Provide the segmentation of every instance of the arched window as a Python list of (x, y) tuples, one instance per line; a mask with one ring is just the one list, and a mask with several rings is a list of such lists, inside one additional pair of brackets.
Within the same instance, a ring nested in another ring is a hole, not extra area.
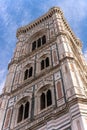
[(49, 66), (49, 58), (47, 56), (47, 58), (41, 61), (41, 70), (42, 70)]
[(49, 65), (49, 58), (47, 57), (45, 61), (46, 63), (46, 67), (50, 66)]
[(36, 49), (36, 42), (35, 40), (32, 44), (32, 51)]
[(37, 41), (37, 47), (40, 47), (41, 45), (41, 39), (40, 37)]
[(45, 68), (44, 61), (43, 59), (41, 62), (41, 70), (43, 70)]
[(24, 101), (23, 104), (21, 104), (18, 110), (18, 114), (17, 123), (19, 123), (29, 117), (29, 109), (30, 105), (29, 101)]
[(45, 44), (46, 42), (46, 36), (44, 34), (41, 38), (37, 38), (39, 39), (35, 41), (32, 43), (32, 51), (33, 51), (39, 47)]
[(29, 103), (28, 101), (25, 105), (24, 118), (24, 119), (28, 118), (29, 114)]
[(45, 34), (42, 38), (42, 45), (46, 43), (46, 37)]
[(24, 74), (24, 79), (25, 81), (28, 77), (28, 70), (27, 68)]
[(40, 97), (40, 101), (41, 107), (40, 105), (41, 110), (45, 108), (45, 94), (43, 92)]
[(33, 75), (33, 67), (30, 67), (28, 70), (27, 68), (24, 74), (24, 80), (25, 80)]
[(40, 98), (40, 110), (46, 109), (45, 108), (50, 106), (51, 104), (52, 106), (52, 96), (51, 91), (52, 90), (49, 89), (45, 90), (45, 91), (41, 93)]
[(24, 108), (23, 104), (19, 107), (18, 116), (18, 120), (17, 121), (18, 123), (22, 121), (23, 117), (23, 112)]
[(34, 41), (32, 44), (32, 51), (38, 48), (46, 43), (46, 36), (44, 35), (40, 38), (37, 39), (39, 40)]
[(52, 104), (52, 100), (51, 91), (49, 89), (47, 92), (47, 107), (51, 105)]
[(31, 77), (33, 72), (33, 67), (30, 67), (29, 72), (29, 77)]

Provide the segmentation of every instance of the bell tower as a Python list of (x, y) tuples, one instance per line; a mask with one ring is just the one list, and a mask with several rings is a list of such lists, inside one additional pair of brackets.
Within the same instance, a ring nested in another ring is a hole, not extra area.
[(47, 13), (40, 17), (30, 24), (25, 26), (18, 29), (16, 35), (18, 40), (16, 46), (14, 54), (12, 59), (8, 66), (8, 72), (5, 85), (3, 91), (3, 92), (0, 96), (0, 129), (3, 130), (87, 130), (87, 65), (82, 53), (82, 44), (80, 40), (75, 35), (68, 24), (64, 17), (63, 13), (59, 7), (52, 7)]

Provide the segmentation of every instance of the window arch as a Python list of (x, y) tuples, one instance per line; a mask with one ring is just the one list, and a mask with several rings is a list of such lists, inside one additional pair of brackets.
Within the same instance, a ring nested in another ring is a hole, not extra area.
[(44, 68), (49, 67), (50, 64), (49, 61), (49, 57), (46, 58), (41, 61), (41, 70), (46, 69)]
[(48, 90), (47, 93), (47, 107), (51, 105), (52, 103), (52, 101), (51, 90)]
[(32, 77), (33, 73), (33, 67), (29, 67), (31, 68), (25, 70), (24, 75), (24, 80), (28, 79), (28, 78)]
[(17, 123), (21, 122), (22, 121), (24, 108), (23, 103), (19, 108), (18, 114), (18, 118)]
[(42, 38), (42, 44), (45, 44), (46, 42), (46, 38), (45, 34)]
[(25, 81), (28, 77), (28, 69), (26, 69), (24, 75), (24, 79)]
[(36, 49), (36, 42), (35, 40), (32, 44), (32, 51)]
[(30, 67), (29, 72), (29, 77), (31, 77), (33, 72), (33, 67)]
[(49, 65), (49, 59), (48, 57), (45, 59), (46, 65), (47, 68)]
[(37, 47), (40, 47), (41, 45), (41, 39), (40, 37), (37, 41)]
[(45, 108), (50, 106), (51, 104), (52, 106), (52, 99), (51, 90), (46, 90), (44, 93), (43, 91), (40, 97), (40, 110), (46, 109)]
[(42, 60), (41, 63), (41, 70), (43, 70), (45, 66), (44, 64), (44, 60)]
[(32, 51), (33, 51), (38, 48), (45, 44), (46, 42), (46, 36), (44, 35), (41, 37), (40, 37), (33, 42), (32, 45)]
[(19, 123), (24, 120), (28, 118), (29, 117), (29, 113), (30, 105), (29, 101), (24, 102), (26, 103), (21, 104), (18, 110), (18, 114), (17, 123)]
[(40, 105), (41, 109), (41, 110), (45, 108), (45, 95), (46, 94), (42, 93), (40, 98), (41, 102), (40, 100), (41, 106)]
[(24, 119), (28, 118), (29, 114), (29, 103), (28, 101), (25, 105), (24, 118)]

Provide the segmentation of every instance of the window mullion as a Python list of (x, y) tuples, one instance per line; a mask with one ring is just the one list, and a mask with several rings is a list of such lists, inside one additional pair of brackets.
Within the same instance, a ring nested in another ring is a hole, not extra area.
[(36, 50), (38, 47), (38, 43), (36, 39)]
[(41, 47), (42, 45), (42, 37), (41, 39)]
[(25, 104), (23, 104), (24, 109), (23, 110), (23, 115), (22, 120), (24, 120), (25, 108)]
[(47, 92), (45, 92), (45, 108), (47, 108)]
[(45, 60), (43, 58), (44, 64), (44, 70), (45, 68)]
[(28, 70), (28, 77), (29, 79), (30, 68)]
[(44, 68), (46, 68), (46, 59), (45, 57), (44, 64)]

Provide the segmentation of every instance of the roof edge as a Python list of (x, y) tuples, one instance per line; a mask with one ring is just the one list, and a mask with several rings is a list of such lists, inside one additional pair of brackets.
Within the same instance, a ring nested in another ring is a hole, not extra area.
[(55, 13), (57, 12), (61, 14), (62, 16), (63, 13), (59, 7), (53, 7), (51, 8), (50, 8), (48, 12), (43, 15), (35, 20), (29, 24), (25, 26), (21, 27), (17, 29), (16, 37), (19, 38), (17, 37), (21, 34), (23, 34), (27, 32), (31, 29), (35, 27), (36, 26), (50, 17)]

